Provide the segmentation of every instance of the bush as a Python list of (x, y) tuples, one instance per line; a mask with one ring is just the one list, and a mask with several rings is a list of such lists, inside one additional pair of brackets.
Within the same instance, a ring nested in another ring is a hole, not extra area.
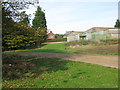
[(106, 45), (107, 43), (108, 45), (115, 44), (119, 44), (120, 43), (120, 39), (109, 39), (105, 40), (100, 40), (101, 43)]
[(95, 45), (99, 43), (98, 41), (94, 40), (82, 40), (78, 41), (75, 41), (69, 42), (68, 41), (67, 46), (71, 46), (82, 45), (95, 44)]
[(51, 39), (45, 40), (48, 42), (56, 42), (63, 41), (67, 41), (67, 38), (54, 38), (56, 39)]
[(12, 32), (8, 31), (4, 32), (6, 31), (3, 32), (2, 45), (3, 51), (8, 50), (19, 49), (24, 47), (24, 48), (35, 44), (34, 36), (35, 34), (35, 30), (31, 27), (30, 27), (23, 23), (19, 22), (20, 23), (16, 23), (13, 25), (13, 29)]
[(72, 46), (81, 45), (79, 46), (84, 45), (106, 45), (119, 44), (120, 42), (120, 38), (119, 40), (117, 39), (109, 39), (105, 40), (85, 40), (75, 41), (69, 42), (65, 45), (70, 46)]

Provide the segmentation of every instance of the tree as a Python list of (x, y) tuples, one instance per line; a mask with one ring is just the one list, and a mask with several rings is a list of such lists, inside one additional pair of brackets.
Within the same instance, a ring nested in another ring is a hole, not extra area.
[(35, 42), (38, 48), (39, 46), (39, 45), (45, 41), (47, 36), (47, 34), (45, 33), (47, 33), (45, 28), (42, 28), (38, 27), (35, 33)]
[(30, 23), (30, 15), (27, 15), (25, 11), (20, 13), (23, 14), (21, 16), (23, 17), (20, 18), (20, 22), (22, 22), (26, 24), (27, 25), (31, 24)]
[[(34, 44), (35, 43), (34, 38), (35, 32), (33, 28), (27, 25), (29, 23), (28, 16), (25, 12), (26, 11), (21, 12), (20, 10), (22, 10), (29, 6), (29, 5), (33, 5), (35, 3), (29, 0), (24, 1), (20, 3), (18, 2), (9, 2), (9, 0), (6, 0), (6, 2), (2, 2), (2, 44), (3, 50), (16, 49), (23, 47), (26, 47)], [(26, 2), (26, 1), (30, 1), (31, 2)]]
[[(35, 0), (31, 1), (32, 0), (24, 0), (20, 2), (19, 0), (19, 2), (16, 0), (13, 1), (9, 0), (4, 0), (6, 1), (2, 2), (2, 6), (5, 10), (10, 11), (9, 16), (10, 18), (11, 16), (14, 21), (19, 21), (19, 19), (21, 19), (23, 14), (21, 14), (21, 10), (25, 10), (23, 9), (29, 8), (30, 5), (34, 5), (39, 3), (38, 0), (33, 1)], [(24, 12), (25, 11), (23, 11), (23, 12)]]
[(43, 28), (47, 28), (46, 22), (45, 13), (41, 10), (42, 9), (38, 6), (37, 10), (35, 14), (35, 17), (32, 22), (34, 28), (37, 29), (38, 27)]
[(120, 22), (118, 18), (114, 27), (120, 28)]
[(39, 44), (45, 41), (47, 37), (47, 28), (46, 21), (45, 14), (39, 6), (38, 6), (37, 10), (35, 14), (35, 17), (32, 22), (33, 26), (33, 27), (36, 31), (35, 37), (36, 39), (37, 46), (41, 45)]

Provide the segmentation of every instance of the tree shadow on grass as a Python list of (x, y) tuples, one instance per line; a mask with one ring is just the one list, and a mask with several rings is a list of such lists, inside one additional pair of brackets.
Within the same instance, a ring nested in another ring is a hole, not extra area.
[(34, 73), (41, 74), (45, 72), (47, 73), (54, 72), (61, 70), (65, 70), (69, 69), (65, 66), (68, 61), (62, 60), (63, 59), (53, 58), (33, 58), (30, 62), (36, 65), (37, 69), (38, 70), (33, 71), (36, 72)]
[[(29, 50), (32, 49), (30, 50), (35, 49), (39, 47), (36, 45), (31, 45), (29, 46), (25, 46), (12, 48), (4, 50), (3, 51), (3, 52), (7, 51), (11, 51), (16, 52), (16, 50), (25, 50), (25, 51), (29, 49)], [(44, 46), (48, 44), (42, 44), (38, 46), (40, 47), (39, 48), (43, 47)]]
[(59, 50), (59, 46), (58, 49), (40, 49), (42, 48), (34, 49), (22, 50), (23, 51), (19, 50), (21, 51), (15, 51), (18, 52), (43, 52), (56, 53), (70, 53), (66, 48), (60, 49)]
[(67, 61), (56, 58), (46, 58), (36, 57), (22, 56), (15, 54), (11, 55), (13, 54), (8, 55), (10, 54), (3, 54), (3, 78), (12, 79), (12, 80), (15, 79), (22, 78), (31, 77), (35, 77), (39, 76), (44, 73), (48, 73), (55, 72), (61, 70), (67, 70), (68, 68), (67, 69), (66, 64), (69, 62)]

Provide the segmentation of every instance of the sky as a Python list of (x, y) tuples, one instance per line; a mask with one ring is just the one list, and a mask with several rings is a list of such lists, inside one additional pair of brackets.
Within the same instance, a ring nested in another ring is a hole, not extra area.
[[(37, 5), (39, 6), (44, 10), (46, 19), (47, 21), (47, 28), (51, 30), (53, 33), (58, 34), (65, 34), (66, 31), (85, 31), (93, 27), (114, 27), (116, 20), (118, 17), (118, 2), (114, 0), (114, 2), (110, 0), (110, 3), (109, 0), (108, 0), (101, 2), (95, 2), (94, 0), (90, 2), (84, 1), (84, 2), (76, 0), (74, 1), (75, 0), (70, 1), (66, 0), (52, 0), (51, 2), (46, 0), (47, 1), (43, 0), (45, 1), (39, 1), (41, 2)], [(37, 7), (35, 7), (31, 6), (26, 12), (28, 14), (32, 14), (32, 19), (34, 18), (34, 14), (37, 9)]]

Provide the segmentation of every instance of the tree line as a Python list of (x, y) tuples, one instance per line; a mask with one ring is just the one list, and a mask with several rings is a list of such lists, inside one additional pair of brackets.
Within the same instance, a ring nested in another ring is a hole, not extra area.
[(27, 2), (23, 1), (25, 2), (11, 2), (5, 1), (7, 2), (1, 2), (2, 4), (2, 48), (3, 52), (5, 50), (22, 49), (28, 48), (34, 46), (35, 46), (39, 47), (41, 43), (45, 41), (47, 37), (47, 28), (45, 14), (43, 10), (38, 5), (37, 10), (35, 13), (35, 17), (32, 22), (32, 26), (30, 26), (30, 21), (31, 15), (27, 15), (25, 11), (23, 11), (31, 5), (35, 5), (37, 3), (33, 2), (32, 2), (28, 0), (27, 0)]
[[(3, 52), (5, 50), (22, 49), (28, 48), (33, 46), (34, 47), (39, 47), (41, 43), (45, 41), (47, 37), (47, 24), (45, 16), (45, 12), (43, 11), (41, 7), (38, 6), (36, 12), (35, 11), (35, 16), (32, 22), (32, 26), (30, 26), (30, 23), (31, 15), (27, 15), (25, 11), (25, 9), (29, 7), (30, 5), (34, 5), (38, 3), (37, 1), (37, 3), (30, 0), (26, 0), (26, 3), (25, 1), (21, 2), (8, 2), (12, 0), (7, 0), (4, 2), (0, 2), (2, 6), (2, 48)], [(120, 28), (120, 22), (118, 18), (117, 20), (114, 27)]]
[(120, 20), (118, 18), (116, 22), (115, 21), (115, 26), (113, 27), (120, 28)]

